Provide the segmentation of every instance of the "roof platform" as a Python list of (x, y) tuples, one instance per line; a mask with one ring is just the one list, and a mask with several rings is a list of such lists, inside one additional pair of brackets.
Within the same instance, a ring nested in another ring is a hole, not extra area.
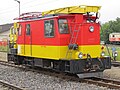
[(89, 12), (96, 12), (96, 13), (100, 10), (101, 6), (91, 6), (82, 5), (78, 6), (74, 6), (61, 8), (47, 11), (43, 12), (42, 11), (42, 16), (44, 16), (50, 14), (70, 14), (79, 13), (83, 14)]
[(43, 17), (50, 15), (66, 14), (84, 14), (88, 12), (95, 12), (96, 13), (100, 10), (101, 6), (93, 6), (82, 5), (78, 6), (74, 6), (61, 8), (56, 9), (43, 12), (30, 12), (21, 14), (19, 18), (15, 18), (14, 20), (26, 20), (35, 19)]

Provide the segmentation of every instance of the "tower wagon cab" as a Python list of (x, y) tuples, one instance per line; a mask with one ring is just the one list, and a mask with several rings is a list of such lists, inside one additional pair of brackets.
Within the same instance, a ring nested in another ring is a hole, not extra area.
[[(14, 61), (16, 65), (17, 64), (22, 64), (34, 66), (51, 69), (62, 72), (64, 72), (76, 74), (81, 78), (99, 76), (101, 76), (103, 71), (107, 69), (111, 68), (111, 63), (110, 56), (106, 56), (104, 52), (104, 48), (100, 46), (100, 23), (98, 22), (100, 6), (84, 6), (80, 5), (82, 6), (74, 6), (61, 8), (47, 11), (43, 12), (32, 12), (24, 13), (18, 18), (14, 18), (18, 20), (18, 22), (12, 27), (15, 27), (10, 30), (10, 51), (8, 54), (8, 60), (10, 61)], [(17, 33), (11, 33), (14, 29)]]

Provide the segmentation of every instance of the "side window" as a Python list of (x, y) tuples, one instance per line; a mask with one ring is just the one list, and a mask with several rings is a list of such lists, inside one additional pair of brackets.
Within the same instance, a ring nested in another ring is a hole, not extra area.
[(46, 20), (44, 23), (44, 29), (45, 31), (44, 30), (45, 37), (54, 37), (54, 20)]
[(27, 24), (26, 27), (26, 35), (30, 35), (30, 24)]
[(67, 20), (65, 19), (59, 19), (58, 23), (59, 25), (59, 31), (61, 34), (65, 34), (69, 33)]
[(22, 26), (20, 25), (18, 29), (18, 35), (21, 35), (22, 33)]

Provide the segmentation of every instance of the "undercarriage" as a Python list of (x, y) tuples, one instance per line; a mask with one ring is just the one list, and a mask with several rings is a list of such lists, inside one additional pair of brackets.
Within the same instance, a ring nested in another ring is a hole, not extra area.
[(111, 62), (110, 57), (102, 58), (103, 59), (94, 58), (90, 60), (92, 61), (88, 60), (90, 61), (84, 59), (82, 60), (60, 60), (44, 59), (40, 58), (28, 57), (16, 55), (10, 54), (8, 54), (8, 61), (12, 61), (16, 64), (20, 65), (23, 64), (27, 66), (37, 67), (46, 68), (61, 72), (65, 72), (69, 73), (76, 74), (80, 77), (78, 78), (91, 77), (96, 76), (100, 77), (102, 76), (102, 72), (106, 69), (110, 69), (111, 67)]

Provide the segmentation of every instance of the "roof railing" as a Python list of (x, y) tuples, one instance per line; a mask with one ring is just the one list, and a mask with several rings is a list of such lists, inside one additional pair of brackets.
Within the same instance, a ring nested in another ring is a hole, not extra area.
[(19, 18), (15, 18), (14, 20), (24, 20), (35, 19), (43, 17), (48, 15), (61, 14), (77, 14), (75, 13), (80, 14), (84, 14), (88, 12), (96, 12), (96, 13), (100, 10), (101, 6), (91, 6), (81, 5), (79, 6), (74, 6), (61, 8), (47, 11), (43, 12), (30, 12), (21, 14)]

